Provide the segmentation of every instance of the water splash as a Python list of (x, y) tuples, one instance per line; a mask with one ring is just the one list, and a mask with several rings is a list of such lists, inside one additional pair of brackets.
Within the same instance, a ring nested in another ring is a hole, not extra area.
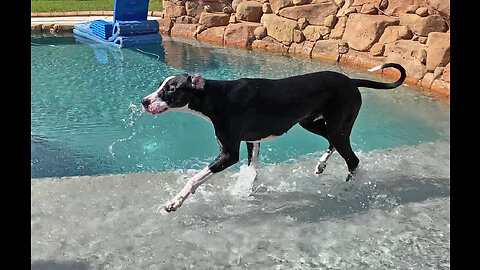
[(243, 198), (248, 197), (254, 190), (254, 182), (257, 176), (257, 173), (253, 166), (241, 165), (238, 173), (231, 175), (231, 178), (236, 178), (235, 184), (230, 187), (229, 191), (231, 195), (236, 196)]
[(130, 101), (130, 103), (128, 107), (130, 111), (128, 115), (127, 119), (121, 119), (121, 120), (124, 124), (126, 128), (133, 128), (132, 132), (129, 136), (122, 138), (118, 139), (111, 143), (108, 147), (109, 152), (112, 157), (115, 157), (114, 146), (115, 144), (131, 140), (136, 134), (137, 130), (136, 129), (136, 123), (138, 118), (145, 113), (142, 107), (134, 104)]
[(321, 175), (315, 175), (314, 168), (318, 159), (308, 157), (277, 164), (259, 164), (258, 174), (254, 184), (262, 184), (267, 188), (249, 195), (253, 179), (252, 169), (245, 165), (241, 166), (240, 171), (228, 170), (215, 175), (203, 185), (175, 213), (166, 213), (163, 209), (164, 203), (171, 199), (197, 171), (188, 169), (150, 173), (45, 179), (32, 181), (31, 198), (32, 262), (43, 260), (66, 260), (88, 261), (95, 268), (113, 267), (147, 269), (152, 266), (169, 269), (185, 268), (185, 261), (209, 269), (222, 268), (244, 269), (246, 264), (250, 268), (279, 269), (449, 269), (450, 239), (450, 148), (448, 142), (435, 142), (359, 153), (363, 172), (355, 181), (344, 182), (346, 167), (342, 158), (337, 155), (332, 156), (326, 171)]

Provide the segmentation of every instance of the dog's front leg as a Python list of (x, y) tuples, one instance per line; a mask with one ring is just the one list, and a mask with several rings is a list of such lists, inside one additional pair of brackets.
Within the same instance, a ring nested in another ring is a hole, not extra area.
[(186, 199), (190, 194), (194, 194), (196, 190), (199, 186), (210, 178), (213, 174), (223, 170), (236, 163), (239, 159), (238, 150), (236, 152), (226, 151), (222, 151), (215, 161), (213, 162), (207, 167), (198, 173), (193, 177), (189, 180), (182, 190), (171, 200), (165, 205), (165, 210), (168, 212), (174, 211), (181, 206)]
[(197, 187), (207, 180), (214, 173), (207, 167), (188, 180), (187, 184), (184, 187), (176, 196), (165, 205), (165, 209), (167, 212), (174, 211), (181, 206), (186, 199), (190, 194), (194, 194)]

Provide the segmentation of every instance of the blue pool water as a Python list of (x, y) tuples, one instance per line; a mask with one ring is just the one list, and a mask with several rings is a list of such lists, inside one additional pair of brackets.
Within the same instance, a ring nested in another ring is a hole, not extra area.
[[(194, 44), (166, 39), (162, 46), (130, 50), (118, 50), (105, 47), (77, 44), (72, 37), (31, 40), (31, 178), (39, 177), (106, 174), (173, 170), (183, 168), (197, 169), (212, 161), (218, 154), (218, 146), (214, 137), (212, 124), (196, 116), (183, 113), (169, 113), (153, 117), (141, 111), (140, 102), (143, 97), (156, 90), (158, 86), (167, 76), (184, 72), (193, 74), (197, 73), (208, 79), (235, 79), (246, 77), (279, 78), (322, 70), (335, 70), (356, 78), (383, 79), (352, 72), (340, 66), (251, 51)], [(353, 130), (351, 140), (354, 151), (368, 151), (403, 145), (413, 145), (428, 141), (449, 140), (449, 109), (404, 87), (389, 91), (362, 89), (363, 105)], [(308, 132), (297, 125), (286, 134), (275, 141), (261, 144), (261, 162), (277, 163), (324, 150), (328, 147), (326, 140)], [(246, 148), (242, 145), (242, 159), (246, 158)]]
[(71, 38), (31, 39), (31, 269), (337, 269), (399, 269), (450, 269), (450, 117), (449, 108), (404, 87), (388, 91), (362, 89), (363, 105), (353, 130), (351, 141), (360, 161), (354, 181), (344, 182), (347, 170), (344, 160), (337, 154), (333, 154), (324, 173), (314, 175), (314, 167), (327, 146), (326, 140), (295, 126), (285, 135), (272, 142), (262, 143), (257, 177), (255, 182), (245, 164), (246, 150), (243, 144), (240, 164), (213, 176), (175, 212), (166, 213), (161, 206), (179, 192), (187, 180), (217, 156), (218, 150), (211, 124), (197, 116), (175, 112), (152, 116), (139, 109), (141, 99), (156, 89), (166, 76), (181, 72), (198, 73), (210, 79), (233, 79), (243, 77), (279, 78), (319, 70), (335, 70), (356, 78), (394, 80), (351, 71), (337, 65), (261, 52), (233, 49), (165, 37), (162, 47), (122, 50), (78, 44)]

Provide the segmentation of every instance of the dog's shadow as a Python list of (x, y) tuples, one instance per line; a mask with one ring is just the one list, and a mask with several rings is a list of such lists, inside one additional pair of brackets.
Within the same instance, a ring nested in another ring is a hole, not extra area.
[(278, 215), (289, 216), (301, 222), (315, 222), (321, 220), (343, 218), (351, 215), (364, 213), (371, 209), (391, 209), (397, 206), (412, 203), (422, 202), (428, 199), (450, 197), (450, 186), (443, 183), (449, 183), (449, 179), (443, 178), (416, 178), (407, 177), (386, 181), (374, 182), (360, 179), (350, 183), (338, 182), (332, 189), (316, 193), (312, 192), (292, 191), (283, 192), (269, 191), (260, 186), (250, 194), (248, 203), (255, 207), (249, 207), (250, 211), (242, 213), (243, 217), (237, 218), (251, 218), (256, 216), (264, 218), (269, 215), (273, 218)]

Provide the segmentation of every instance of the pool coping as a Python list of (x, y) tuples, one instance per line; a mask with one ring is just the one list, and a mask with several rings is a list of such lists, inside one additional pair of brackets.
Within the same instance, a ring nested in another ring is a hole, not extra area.
[[(99, 19), (106, 20), (113, 20), (113, 11), (74, 11), (70, 12), (31, 12), (31, 36), (46, 34), (49, 36), (53, 35), (55, 36), (73, 32), (73, 26), (78, 23)], [(420, 79), (408, 76), (403, 84), (407, 87), (426, 96), (433, 98), (443, 104), (450, 105), (450, 84), (439, 80), (424, 78)], [(366, 73), (366, 70), (375, 66), (382, 64), (378, 59), (374, 59), (367, 53), (357, 52), (354, 54), (342, 56), (338, 60), (334, 61), (326, 56), (316, 58), (326, 61), (331, 61), (339, 64), (359, 72)], [(264, 48), (252, 48), (252, 46), (236, 45), (227, 45), (222, 42), (213, 40), (202, 40), (200, 41), (226, 46), (232, 46), (238, 48), (260, 50), (267, 51), (275, 53), (275, 50)], [(157, 11), (149, 11), (148, 15), (148, 19), (155, 20), (163, 20), (164, 16), (163, 12)], [(389, 77), (398, 77), (398, 72), (387, 69), (375, 72), (377, 75)], [(299, 53), (293, 53), (289, 52), (288, 55), (298, 57), (313, 59), (312, 57), (303, 56)], [(160, 30), (160, 35), (165, 35), (172, 36), (171, 33), (165, 33)], [(195, 34), (193, 37), (185, 37), (191, 39), (198, 40)]]

